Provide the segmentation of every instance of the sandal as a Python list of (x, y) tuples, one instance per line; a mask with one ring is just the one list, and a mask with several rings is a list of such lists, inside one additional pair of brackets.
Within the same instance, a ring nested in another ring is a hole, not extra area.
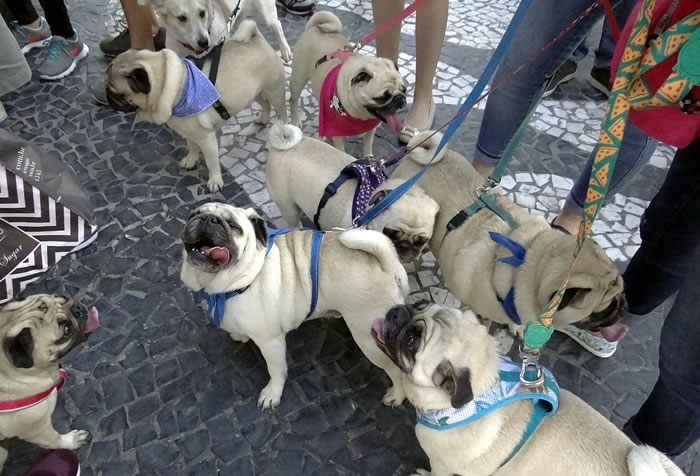
[(602, 337), (601, 337), (590, 332), (579, 328), (573, 325), (567, 325), (565, 328), (555, 330), (563, 333), (571, 338), (588, 351), (594, 355), (601, 358), (609, 358), (617, 351), (618, 341), (611, 342)]
[(436, 107), (433, 99), (431, 97), (431, 103), (430, 107), (428, 120), (426, 124), (421, 127), (414, 127), (404, 123), (404, 125), (400, 131), (399, 136), (399, 143), (403, 144), (407, 144), (410, 140), (421, 132), (427, 130), (431, 128), (434, 122)]

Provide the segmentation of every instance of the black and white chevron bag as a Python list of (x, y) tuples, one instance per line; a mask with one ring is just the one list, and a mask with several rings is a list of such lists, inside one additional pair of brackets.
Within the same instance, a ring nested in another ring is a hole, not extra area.
[(91, 201), (73, 171), (65, 164), (42, 149), (0, 128), (0, 304), (10, 300), (64, 256), (87, 246), (97, 238), (97, 229)]

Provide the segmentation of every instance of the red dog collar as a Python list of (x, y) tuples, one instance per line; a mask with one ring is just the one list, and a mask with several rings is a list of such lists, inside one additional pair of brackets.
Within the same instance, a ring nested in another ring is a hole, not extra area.
[(28, 397), (14, 400), (0, 401), (0, 412), (12, 412), (25, 409), (35, 405), (47, 399), (51, 395), (54, 390), (59, 391), (63, 388), (67, 379), (67, 372), (63, 369), (59, 369), (59, 378), (57, 382), (45, 391)]

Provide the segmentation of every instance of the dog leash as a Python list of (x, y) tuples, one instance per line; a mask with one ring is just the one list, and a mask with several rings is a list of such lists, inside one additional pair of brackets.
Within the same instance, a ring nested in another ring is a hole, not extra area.
[(513, 38), (529, 7), (531, 0), (522, 0), (504, 34), (476, 84), (468, 96), (463, 102), (454, 118), (450, 122), (433, 156), (427, 164), (413, 176), (393, 190), (382, 200), (354, 221), (354, 227), (364, 226), (382, 213), (399, 199), (410, 188), (417, 183), (466, 118), (469, 110), (478, 102), (479, 98), (507, 51)]
[[(191, 55), (198, 59), (206, 57), (212, 50), (221, 44), (229, 37), (233, 24), (236, 19), (239, 12), (242, 0), (238, 0), (237, 4), (232, 10), (227, 20), (225, 28), (223, 32), (218, 41), (202, 52), (202, 53)], [(225, 2), (219, 2), (220, 6), (223, 7), (225, 6)]]
[[(523, 343), (520, 350), (523, 361), (521, 376), (522, 383), (540, 385), (542, 375), (539, 363), (540, 352), (553, 333), (553, 316), (559, 307), (580, 252), (605, 199), (615, 167), (629, 115), (631, 109), (647, 109), (677, 104), (688, 95), (694, 84), (700, 84), (700, 54), (700, 11), (695, 11), (679, 21), (660, 35), (649, 32), (656, 0), (643, 0), (628, 39), (615, 76), (607, 110), (601, 126), (597, 151), (595, 155), (572, 263), (561, 286), (535, 321), (528, 322), (524, 330)], [(646, 85), (643, 74), (670, 57), (678, 52), (678, 61), (670, 75), (653, 94)], [(531, 382), (525, 375), (528, 370), (535, 372), (536, 376)], [(661, 21), (671, 20), (669, 16), (662, 17)]]

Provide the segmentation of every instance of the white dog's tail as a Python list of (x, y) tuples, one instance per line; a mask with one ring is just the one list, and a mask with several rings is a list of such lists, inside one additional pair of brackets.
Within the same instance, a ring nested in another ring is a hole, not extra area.
[[(427, 164), (433, 156), (442, 138), (442, 134), (438, 132), (434, 134), (434, 131), (422, 131), (411, 139), (406, 147), (412, 151), (407, 155), (415, 162), (421, 165)], [(433, 162), (436, 163), (443, 159), (446, 149), (447, 148), (443, 148)]]
[(386, 236), (377, 231), (365, 230), (349, 230), (342, 233), (339, 237), (339, 241), (345, 246), (351, 249), (360, 250), (375, 256), (379, 260), (381, 268), (387, 273), (392, 274), (395, 278), (401, 290), (403, 297), (408, 295), (409, 287), (407, 274), (399, 259), (393, 244)]
[(246, 19), (242, 21), (231, 38), (234, 41), (244, 43), (251, 41), (254, 37), (260, 34), (256, 24), (254, 21)]
[(343, 28), (340, 19), (332, 13), (327, 11), (321, 11), (314, 14), (306, 25), (305, 29), (309, 29), (315, 27), (323, 33), (341, 33)]
[(647, 446), (637, 446), (630, 451), (627, 458), (627, 463), (631, 476), (684, 476), (684, 472), (666, 456), (654, 448)]
[(291, 148), (298, 144), (303, 138), (303, 132), (297, 127), (290, 124), (286, 124), (282, 121), (277, 120), (271, 127), (268, 140), (268, 145), (277, 150), (286, 150)]

